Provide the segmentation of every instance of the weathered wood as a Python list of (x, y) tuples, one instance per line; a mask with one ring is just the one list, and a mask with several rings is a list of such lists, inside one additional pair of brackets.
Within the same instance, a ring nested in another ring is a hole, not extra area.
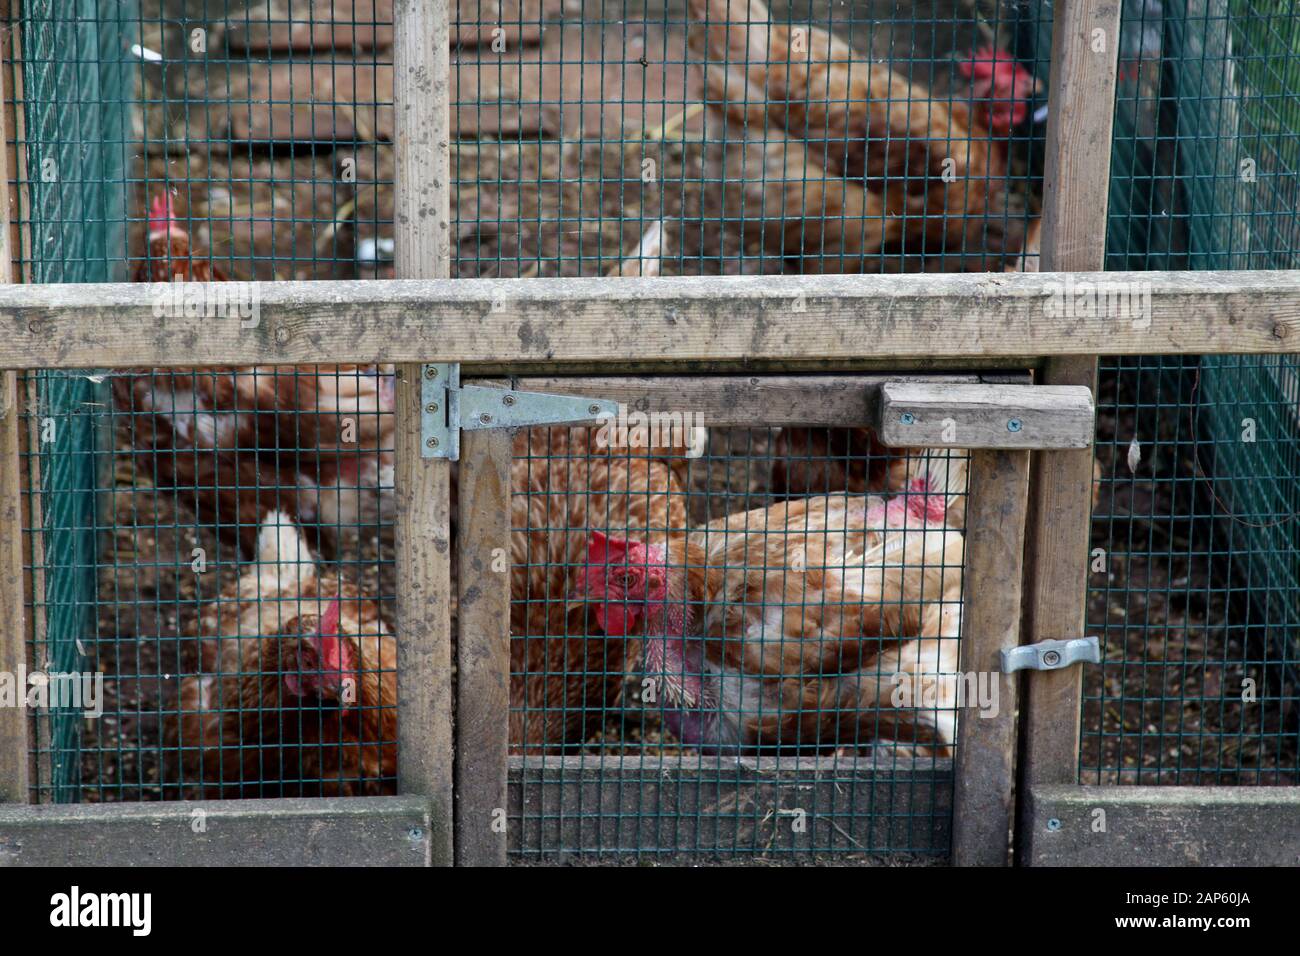
[(1183, 866), (1300, 866), (1300, 787), (1189, 787), (1032, 785), (1026, 793), (1023, 860), (1031, 865), (1120, 867)]
[[(510, 761), (510, 807), (522, 807), (522, 818), (510, 818), (510, 849), (524, 860), (583, 854), (671, 854), (673, 859), (753, 854), (757, 846), (788, 860), (790, 850), (866, 853), (946, 853), (951, 837), (951, 761), (922, 761), (915, 767), (827, 758), (673, 758), (513, 757)], [(793, 825), (796, 810), (805, 810), (806, 831), (797, 833)]]
[[(1187, 353), (1289, 353), (1300, 343), (1300, 271), (1268, 272), (1112, 273), (1068, 277), (1041, 273), (968, 275), (681, 277), (414, 281), (282, 282), (249, 284), (259, 308), (257, 324), (205, 315), (156, 317), (160, 291), (140, 284), (0, 286), (0, 363), (68, 367), (459, 360), (463, 363), (513, 363), (517, 370), (557, 362), (656, 363), (661, 370), (686, 361), (817, 360), (979, 358), (1017, 359), (1042, 355)], [(1082, 282), (1141, 293), (1141, 314), (1081, 316), (1061, 297)], [(438, 234), (437, 217), (427, 213), (398, 223), (399, 228)], [(788, 302), (802, 292), (807, 310), (792, 313)]]
[[(1044, 204), (1041, 269), (1046, 273), (1101, 269), (1104, 265), (1114, 94), (1119, 41), (1120, 4), (1114, 0), (1067, 0), (1056, 5), (1053, 28), (1052, 59), (1044, 180)], [(1035, 455), (1031, 470), (1031, 492), (1026, 555), (1027, 579), (1021, 638), (1026, 642), (1081, 636), (1085, 618), (1093, 450), (1076, 450)], [(1077, 782), (1082, 667), (1027, 674), (1022, 733), (1021, 786)], [(1096, 353), (1113, 351), (1108, 342), (1090, 343), (1067, 358), (1047, 361), (1038, 382), (1051, 386), (1085, 386), (1095, 391)], [(1118, 338), (1149, 333), (1144, 316), (1124, 320), (1115, 331)], [(1236, 351), (1228, 342), (1206, 351)]]
[(692, 413), (701, 415), (709, 427), (751, 427), (757, 423), (768, 425), (789, 425), (853, 427), (862, 425), (883, 383), (900, 381), (978, 383), (981, 376), (969, 374), (924, 376), (895, 375), (771, 376), (595, 376), (575, 378), (527, 377), (516, 379), (516, 387), (522, 390), (583, 395), (617, 401), (633, 413)]
[[(13, 676), (25, 671), (27, 630), (24, 554), (21, 437), (21, 404), (17, 371), (0, 371), (0, 673)], [(30, 726), (26, 706), (0, 706), (0, 802), (24, 803), (29, 799)], [(0, 55), (0, 103), (5, 103), (5, 124), (0, 130), (4, 146), (0, 151), (0, 184), (9, 185), (11, 164), (17, 153), (11, 137), (13, 110), (5, 96), (4, 74), (11, 60)], [(11, 233), (11, 196), (0, 204), (0, 277), (12, 276), (15, 233)], [(10, 32), (6, 43), (17, 44), (17, 33)], [(6, 2), (3, 11), (6, 15), (14, 12)], [(15, 688), (20, 697), (25, 694), (26, 687)], [(2, 52), (11, 54), (12, 46)]]
[(1031, 385), (977, 385), (917, 382), (905, 383), (888, 382), (881, 386), (876, 411), (876, 430), (883, 444), (898, 447), (943, 447), (973, 449), (1032, 449), (1087, 448), (1092, 445), (1095, 415), (1091, 390), (1084, 388), (1059, 388)]
[[(454, 777), (451, 671), (451, 584), (450, 469), (448, 461), (421, 459), (421, 349), (397, 356), (381, 346), (386, 361), (406, 360), (398, 369), (395, 422), (396, 578), (398, 653), (399, 793), (424, 795), (431, 803), (431, 861), (440, 866), (454, 863), (453, 803)], [(448, 0), (398, 0), (394, 5), (395, 133), (395, 268), (403, 279), (436, 280), (449, 277), (449, 179), (447, 79), (448, 71)]]
[(966, 527), (963, 627), (960, 650), (960, 674), (991, 674), (990, 686), (997, 685), (997, 705), (989, 715), (981, 712), (978, 701), (966, 701), (961, 709), (954, 778), (953, 864), (959, 865), (1005, 866), (1010, 862), (1016, 721), (1017, 681), (1013, 675), (1001, 674), (1000, 651), (1018, 645), (1023, 568), (1023, 538), (1028, 495), (1029, 455), (1027, 451), (973, 451), (970, 462)]
[(512, 448), (511, 431), (494, 429), (463, 432), (459, 471), (457, 680), (456, 741), (456, 860), (458, 865), (505, 865), (507, 850), (505, 820), (508, 750), (510, 659), (510, 472)]
[(431, 823), (427, 803), (419, 797), (375, 797), (365, 798), (284, 799), (0, 807), (0, 866), (307, 866), (427, 866), (431, 855)]

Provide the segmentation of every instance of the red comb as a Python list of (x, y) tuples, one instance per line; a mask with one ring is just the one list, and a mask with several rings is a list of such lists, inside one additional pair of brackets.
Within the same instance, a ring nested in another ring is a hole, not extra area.
[(338, 633), (341, 613), (341, 605), (340, 598), (336, 597), (329, 605), (320, 621), (320, 632), (322, 637), (337, 637)]
[(166, 232), (175, 221), (172, 199), (169, 193), (164, 192), (155, 196), (151, 201), (148, 208), (148, 228), (150, 233)]
[(624, 558), (629, 550), (630, 544), (625, 540), (618, 538), (612, 538), (599, 531), (591, 531), (589, 539), (588, 562), (592, 564), (605, 564)]

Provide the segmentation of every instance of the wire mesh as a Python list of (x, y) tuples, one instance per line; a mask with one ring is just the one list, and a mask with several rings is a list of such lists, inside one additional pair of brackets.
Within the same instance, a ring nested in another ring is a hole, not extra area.
[[(1103, 360), (1098, 443), (1103, 472), (1093, 537), (1095, 548), (1087, 624), (1104, 635), (1107, 662), (1087, 676), (1080, 771), (1085, 781), (1132, 783), (1294, 783), (1297, 778), (1296, 640), (1295, 499), (1297, 456), (1295, 357), (1222, 356)], [(1300, 17), (1290, 4), (1192, 0), (1158, 3), (1130, 0), (1124, 7), (1107, 263), (1111, 269), (1294, 268), (1296, 243), (1297, 42)]]
[(966, 461), (959, 453), (887, 454), (862, 430), (726, 428), (695, 432), (696, 457), (685, 457), (687, 442), (652, 441), (599, 453), (599, 429), (537, 429), (516, 439), (512, 476), (512, 655), (510, 737), (517, 780), (508, 812), (512, 854), (519, 860), (550, 858), (561, 852), (617, 858), (678, 854), (729, 858), (747, 854), (789, 860), (884, 852), (941, 855), (948, 851), (957, 709)]

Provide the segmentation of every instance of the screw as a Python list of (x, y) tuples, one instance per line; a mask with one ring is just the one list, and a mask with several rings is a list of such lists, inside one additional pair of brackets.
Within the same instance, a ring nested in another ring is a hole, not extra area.
[(483, 424), (490, 424), (492, 421), (492, 416), (487, 413), (482, 413), (479, 417), (480, 422)]
[(421, 827), (412, 827), (408, 832), (408, 837), (411, 841), (416, 842), (421, 841), (424, 835)]
[(431, 379), (437, 377), (437, 371), (436, 367), (432, 366), (427, 366), (425, 372), (426, 377)]
[(901, 413), (900, 422), (904, 425), (910, 425), (914, 424), (915, 420), (913, 413)]
[(439, 407), (437, 403), (431, 402), (425, 406), (426, 412), (431, 413), (436, 413)]
[(1022, 423), (1020, 419), (1012, 419), (1007, 422), (1008, 431), (1015, 433), (1022, 431)]
[(276, 328), (275, 337), (277, 343), (284, 344), (288, 342), (291, 336), (291, 334), (288, 328), (281, 326)]
[(429, 438), (426, 442), (426, 446), (431, 449), (438, 447), (439, 442), (437, 438)]
[(1045, 665), (1053, 667), (1059, 664), (1061, 660), (1061, 656), (1060, 653), (1054, 650), (1049, 650), (1044, 652), (1042, 658)]
[(1052, 818), (1047, 821), (1047, 829), (1050, 831), (1058, 831), (1062, 829), (1062, 822), (1056, 818)]
[(598, 404), (591, 404), (588, 409), (589, 414), (596, 415), (600, 413), (601, 409)]
[(514, 396), (510, 394), (504, 395), (502, 400), (504, 405), (508, 407), (515, 405), (516, 400)]

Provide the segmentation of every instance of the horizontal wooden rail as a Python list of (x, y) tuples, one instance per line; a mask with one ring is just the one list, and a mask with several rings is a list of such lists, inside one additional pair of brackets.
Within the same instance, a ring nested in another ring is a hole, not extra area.
[(371, 797), (367, 798), (293, 798), (248, 800), (24, 806), (0, 805), (0, 866), (24, 865), (205, 866), (260, 865), (289, 866), (342, 865), (428, 866), (431, 852), (431, 821), (428, 801), (422, 797)]
[(237, 283), (192, 290), (134, 284), (0, 285), (0, 368), (168, 366), (272, 363), (457, 361), (470, 364), (507, 363), (522, 367), (583, 363), (637, 364), (666, 369), (692, 362), (820, 361), (932, 362), (1092, 354), (1279, 353), (1300, 350), (1300, 271), (1275, 272), (1189, 272), (613, 279), (451, 280)]

